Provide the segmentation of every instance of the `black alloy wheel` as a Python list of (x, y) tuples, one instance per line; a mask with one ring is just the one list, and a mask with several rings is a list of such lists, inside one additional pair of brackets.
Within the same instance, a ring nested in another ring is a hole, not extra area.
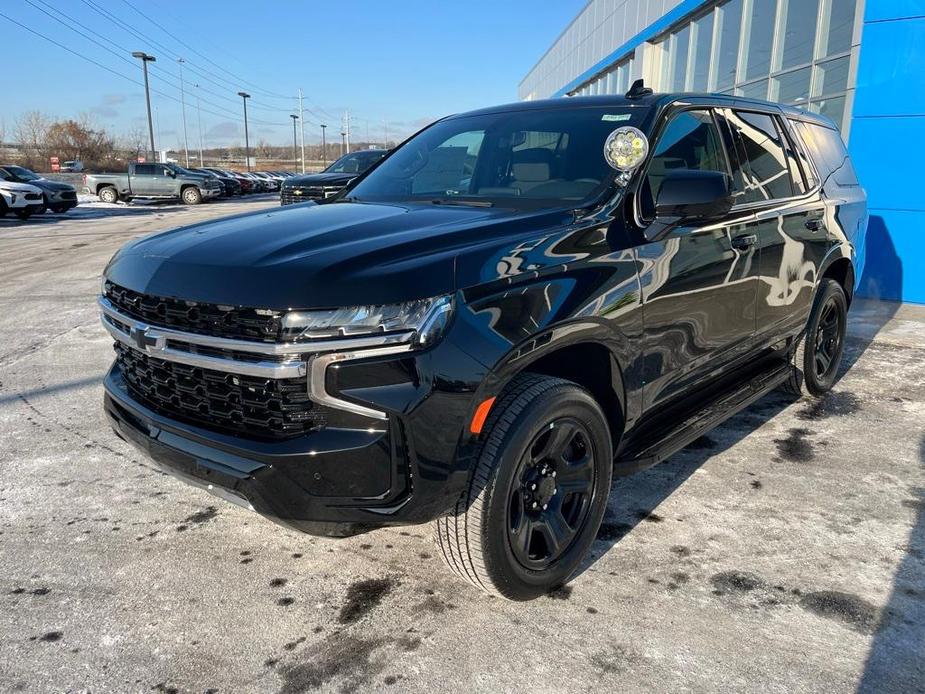
[(508, 539), (515, 557), (526, 568), (537, 570), (548, 568), (566, 552), (587, 519), (595, 480), (594, 455), (587, 428), (578, 419), (563, 418), (555, 420), (537, 436), (522, 457), (515, 478), (518, 483), (511, 488), (509, 508)]
[(476, 463), (468, 487), (452, 511), (434, 522), (434, 540), (450, 570), (482, 591), (513, 600), (531, 600), (563, 585), (578, 568), (595, 539), (608, 503), (613, 465), (612, 444), (608, 421), (596, 399), (577, 383), (549, 376), (527, 373), (515, 377), (493, 405), (480, 437)]
[(837, 297), (833, 295), (828, 297), (822, 307), (820, 318), (814, 339), (814, 364), (816, 377), (820, 380), (826, 379), (838, 366), (843, 348), (845, 329), (845, 315), (840, 306)]
[(804, 334), (798, 341), (793, 351), (791, 375), (783, 387), (789, 392), (799, 396), (806, 395), (820, 396), (829, 391), (835, 383), (844, 351), (847, 326), (847, 313), (848, 303), (845, 292), (839, 283), (830, 278), (823, 278), (820, 282)]

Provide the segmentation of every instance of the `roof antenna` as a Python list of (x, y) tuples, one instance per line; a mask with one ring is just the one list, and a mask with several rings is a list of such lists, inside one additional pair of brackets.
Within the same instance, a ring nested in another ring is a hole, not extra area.
[(644, 86), (644, 79), (636, 79), (633, 83), (629, 91), (624, 95), (628, 99), (634, 99), (653, 94), (653, 90), (651, 88)]

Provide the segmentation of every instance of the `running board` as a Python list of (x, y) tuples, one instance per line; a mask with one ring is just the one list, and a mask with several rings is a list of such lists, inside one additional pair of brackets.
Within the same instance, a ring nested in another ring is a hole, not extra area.
[(753, 377), (747, 381), (723, 392), (706, 407), (690, 415), (667, 431), (658, 441), (644, 447), (635, 455), (618, 458), (615, 462), (614, 474), (619, 475), (627, 475), (646, 469), (664, 460), (685, 447), (701, 436), (736, 414), (778, 387), (789, 378), (791, 367), (788, 362)]

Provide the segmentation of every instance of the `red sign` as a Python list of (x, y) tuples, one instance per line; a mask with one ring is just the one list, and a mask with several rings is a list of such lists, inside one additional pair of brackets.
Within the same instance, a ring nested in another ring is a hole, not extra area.
[(60, 172), (60, 163), (58, 157), (50, 157), (51, 172)]

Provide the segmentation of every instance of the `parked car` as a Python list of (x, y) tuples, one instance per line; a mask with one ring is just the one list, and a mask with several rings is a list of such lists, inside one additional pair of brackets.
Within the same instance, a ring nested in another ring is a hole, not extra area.
[(224, 170), (226, 174), (235, 178), (241, 186), (242, 194), (251, 194), (258, 191), (255, 190), (255, 185), (253, 180), (242, 175), (240, 172), (228, 170)]
[(196, 170), (210, 173), (216, 176), (223, 184), (225, 188), (225, 195), (231, 195), (238, 196), (242, 195), (242, 187), (238, 178), (231, 173), (218, 168), (208, 167)]
[(240, 195), (240, 185), (237, 180), (224, 174), (220, 174), (213, 170), (208, 168), (192, 168), (190, 171), (203, 174), (215, 178), (221, 184), (222, 188), (221, 197), (230, 197), (236, 195)]
[(185, 204), (194, 205), (218, 196), (222, 193), (222, 184), (213, 176), (192, 172), (173, 164), (129, 163), (128, 173), (112, 174), (85, 174), (83, 178), (84, 184), (91, 193), (97, 195), (103, 202), (114, 203), (120, 200), (128, 202), (135, 198), (162, 199), (181, 199)]
[(532, 599), (567, 581), (592, 545), (607, 507), (612, 476), (654, 466), (776, 387), (816, 397), (833, 387), (844, 348), (847, 314), (862, 269), (867, 200), (836, 127), (829, 118), (769, 102), (715, 95), (654, 95), (637, 82), (625, 97), (603, 96), (525, 102), (450, 116), (422, 130), (332, 200), (215, 221), (132, 241), (109, 261), (99, 302), (104, 325), (116, 340), (116, 361), (105, 378), (105, 411), (115, 430), (169, 472), (297, 530), (343, 536), (384, 526), (432, 522), (439, 551), (454, 572), (480, 589), (511, 599)]
[(254, 172), (248, 172), (242, 175), (244, 175), (253, 180), (255, 184), (256, 191), (263, 193), (270, 192), (271, 182), (260, 176), (259, 176)]
[(70, 160), (64, 162), (61, 165), (61, 172), (65, 172), (78, 173), (84, 171), (84, 166), (82, 162), (78, 160)]
[(337, 194), (352, 180), (366, 171), (384, 157), (389, 152), (386, 150), (364, 150), (346, 154), (338, 159), (320, 173), (294, 176), (283, 182), (280, 193), (281, 205), (285, 205), (303, 202), (310, 200), (319, 201), (324, 200)]
[(43, 195), (43, 204), (35, 213), (43, 213), (48, 209), (55, 213), (64, 213), (78, 205), (76, 188), (72, 185), (62, 182), (49, 180), (26, 168), (14, 165), (0, 165), (0, 178), (7, 181), (31, 184), (40, 189)]
[(262, 180), (262, 181), (268, 192), (278, 191), (280, 187), (280, 179), (277, 177), (267, 172), (252, 172), (252, 175)]
[(43, 195), (41, 189), (33, 185), (11, 181), (0, 178), (0, 218), (4, 217), (7, 212), (11, 212), (21, 220), (25, 220), (37, 212), (43, 205)]

